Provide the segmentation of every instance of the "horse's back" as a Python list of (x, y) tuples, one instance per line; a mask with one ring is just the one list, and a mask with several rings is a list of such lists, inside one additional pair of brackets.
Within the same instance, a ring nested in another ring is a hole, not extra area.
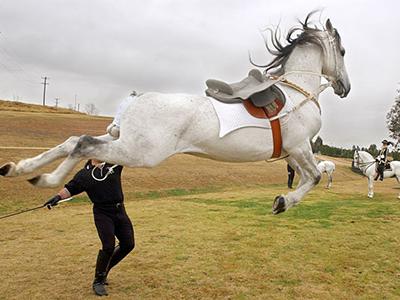
[(331, 161), (320, 161), (317, 166), (321, 173), (322, 172), (333, 172), (335, 169), (335, 164)]
[(332, 161), (326, 161), (327, 166), (329, 166), (332, 171), (334, 171), (336, 166), (335, 165)]
[(391, 169), (399, 176), (400, 176), (400, 161), (394, 161), (390, 162)]
[[(130, 142), (131, 144), (139, 142), (145, 144), (149, 144), (153, 148), (162, 148), (168, 150), (169, 155), (177, 153), (189, 153), (223, 161), (258, 161), (268, 159), (272, 154), (272, 135), (270, 130), (264, 128), (248, 127), (238, 129), (222, 137), (219, 136), (220, 125), (218, 117), (212, 104), (208, 97), (183, 94), (165, 94), (152, 92), (143, 94), (130, 104), (121, 119), (121, 140)], [(144, 133), (142, 128), (147, 128)]]

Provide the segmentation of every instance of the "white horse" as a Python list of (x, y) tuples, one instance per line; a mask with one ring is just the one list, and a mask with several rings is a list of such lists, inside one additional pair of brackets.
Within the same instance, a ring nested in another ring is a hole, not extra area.
[[(373, 185), (374, 179), (377, 174), (376, 166), (376, 162), (373, 156), (369, 153), (365, 151), (355, 150), (353, 158), (354, 166), (360, 169), (365, 176), (367, 177), (368, 181), (368, 197), (373, 199), (374, 194)], [(388, 178), (395, 177), (400, 184), (400, 161), (390, 161), (390, 170), (384, 170), (384, 178)], [(400, 193), (398, 197), (400, 200)]]
[(326, 188), (328, 188), (329, 189), (332, 185), (332, 175), (335, 170), (335, 164), (331, 161), (320, 161), (317, 165), (318, 168), (321, 173), (326, 173), (328, 177), (328, 182)]
[[(179, 153), (184, 153), (226, 162), (245, 162), (264, 161), (270, 158), (273, 152), (273, 143), (271, 130), (265, 128), (247, 127), (236, 130), (221, 138), (219, 136), (219, 121), (209, 97), (183, 94), (166, 94), (150, 92), (145, 93), (132, 102), (121, 117), (120, 137), (115, 140), (110, 136), (93, 137), (85, 135), (78, 137), (71, 137), (61, 144), (35, 157), (22, 160), (17, 163), (10, 162), (0, 167), (0, 176), (16, 176), (29, 173), (61, 157), (68, 157), (51, 173), (43, 174), (29, 180), (31, 184), (40, 187), (54, 187), (60, 185), (66, 177), (81, 160), (90, 158), (130, 167), (154, 167), (170, 156)], [(276, 48), (273, 52), (275, 59), (268, 65), (266, 70), (275, 69), (275, 74), (301, 87), (301, 90), (285, 86), (283, 88), (293, 105), (293, 109), (287, 114), (281, 116), (282, 156), (288, 155), (287, 162), (302, 176), (296, 190), (276, 197), (272, 209), (274, 214), (282, 212), (295, 205), (320, 181), (321, 175), (311, 150), (310, 139), (319, 132), (321, 125), (320, 109), (317, 101), (321, 86), (321, 77), (327, 78), (335, 93), (343, 98), (350, 92), (350, 83), (344, 63), (344, 51), (339, 34), (328, 19), (323, 29), (312, 28), (308, 26), (309, 14), (300, 28), (290, 30), (287, 37), (287, 45), (283, 47), (276, 36), (271, 37)]]

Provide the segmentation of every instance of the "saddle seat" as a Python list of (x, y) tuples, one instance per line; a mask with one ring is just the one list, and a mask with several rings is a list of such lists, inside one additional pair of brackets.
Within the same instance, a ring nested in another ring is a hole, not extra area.
[(270, 78), (265, 76), (257, 69), (252, 69), (248, 74), (248, 76), (239, 82), (229, 84), (220, 80), (210, 79), (206, 81), (207, 89), (205, 92), (207, 96), (209, 96), (219, 101), (226, 103), (239, 103), (245, 101), (250, 100), (255, 107), (266, 107), (277, 99), (281, 101), (283, 106), (285, 103), (285, 97), (281, 90), (275, 85), (279, 80)]

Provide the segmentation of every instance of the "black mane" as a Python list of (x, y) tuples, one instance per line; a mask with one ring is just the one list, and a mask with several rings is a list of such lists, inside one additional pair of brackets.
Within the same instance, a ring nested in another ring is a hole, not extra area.
[(254, 63), (250, 57), (250, 62), (255, 66), (265, 68), (265, 73), (272, 70), (274, 74), (280, 73), (283, 66), (292, 52), (294, 48), (298, 45), (302, 45), (310, 43), (320, 45), (321, 43), (316, 32), (322, 31), (317, 28), (313, 28), (309, 27), (309, 20), (312, 15), (318, 11), (313, 11), (308, 14), (303, 22), (299, 21), (301, 27), (294, 27), (290, 29), (286, 36), (286, 40), (287, 44), (283, 45), (280, 40), (280, 32), (279, 27), (274, 30), (268, 27), (265, 31), (269, 31), (271, 34), (270, 46), (268, 40), (265, 40), (265, 45), (269, 53), (270, 53), (276, 57), (271, 62), (266, 65), (259, 65)]

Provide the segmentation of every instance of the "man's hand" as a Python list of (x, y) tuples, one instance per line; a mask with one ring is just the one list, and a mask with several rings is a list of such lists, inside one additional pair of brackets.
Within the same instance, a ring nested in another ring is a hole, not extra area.
[(45, 207), (46, 205), (48, 209), (50, 209), (54, 206), (58, 205), (58, 202), (63, 198), (59, 195), (57, 195), (53, 197), (47, 201), (44, 205)]

